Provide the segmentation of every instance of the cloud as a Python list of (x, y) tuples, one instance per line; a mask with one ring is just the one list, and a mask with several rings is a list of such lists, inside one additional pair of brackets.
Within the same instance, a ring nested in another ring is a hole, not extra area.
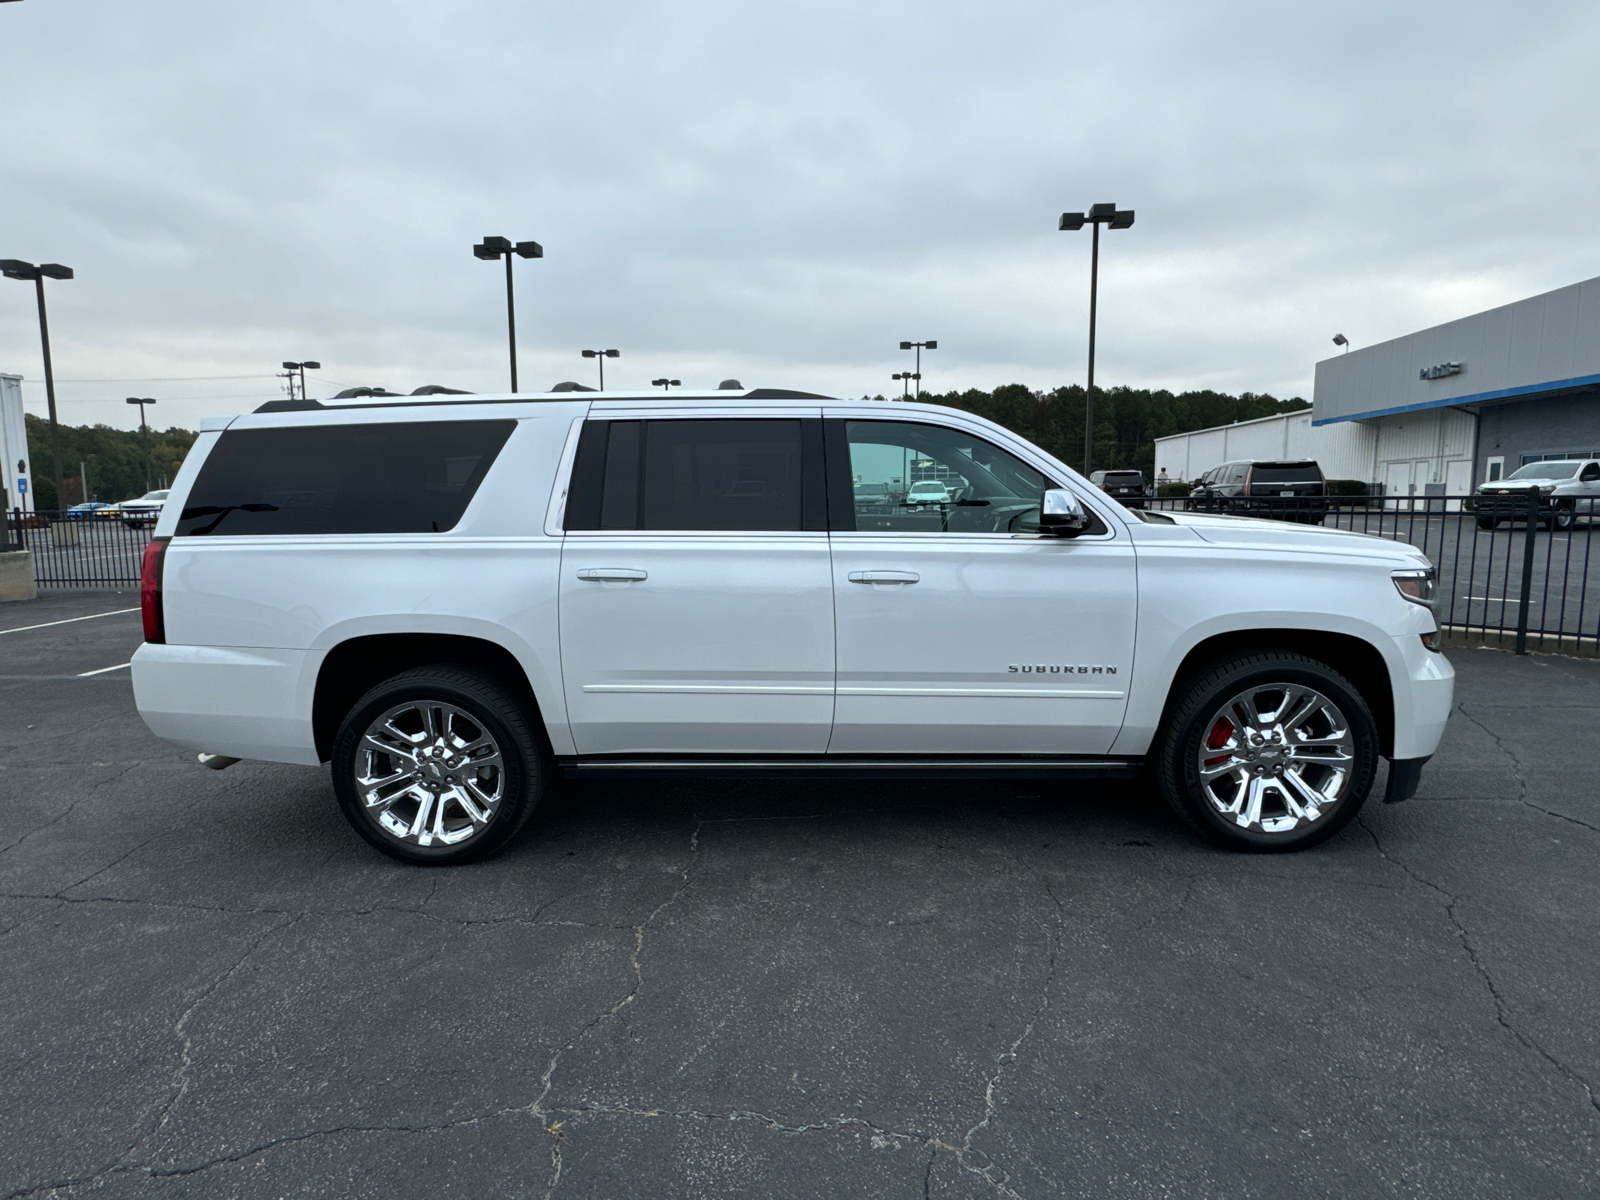
[[(0, 37), (11, 49), (0, 109), (0, 254), (72, 264), (79, 277), (50, 290), (57, 371), (62, 383), (62, 419), (132, 423), (123, 395), (161, 395), (163, 424), (249, 407), (273, 393), (280, 359), (316, 357), (337, 382), (504, 387), (503, 277), (469, 251), (486, 232), (542, 241), (547, 258), (517, 264), (519, 338), (525, 387), (589, 376), (580, 347), (621, 347), (607, 379), (631, 387), (664, 373), (700, 384), (726, 377), (854, 395), (892, 388), (900, 338), (938, 338), (923, 367), (929, 386), (1054, 385), (1083, 377), (1089, 235), (1056, 233), (1056, 213), (1107, 199), (1138, 210), (1135, 228), (1103, 237), (1099, 380), (1304, 394), (1334, 331), (1361, 345), (1599, 273), (1594, 55), (1600, 48), (1600, 10), (1572, 2), (1513, 11), (1486, 3), (1389, 5), (973, 3), (767, 4), (286, 3), (249, 9), (187, 0), (153, 7), (27, 0), (0, 8)], [(15, 283), (0, 289), (0, 369), (26, 373), (29, 410), (43, 411), (32, 297)], [(255, 380), (130, 382), (153, 377), (240, 376)]]

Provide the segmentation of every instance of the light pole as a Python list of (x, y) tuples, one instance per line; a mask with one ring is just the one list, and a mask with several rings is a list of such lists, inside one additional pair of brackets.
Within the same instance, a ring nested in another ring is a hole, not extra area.
[(674, 379), (663, 378), (652, 380), (651, 386), (661, 386), (664, 391), (669, 391), (672, 386), (681, 386), (681, 381)]
[(1349, 342), (1345, 335), (1338, 333), (1332, 339), (1333, 343), (1337, 346), (1343, 347), (1345, 353), (1349, 353)]
[(1098, 203), (1091, 206), (1088, 213), (1062, 213), (1057, 228), (1062, 231), (1080, 230), (1086, 222), (1093, 225), (1093, 233), (1087, 388), (1085, 395), (1086, 406), (1085, 425), (1085, 455), (1083, 473), (1089, 475), (1091, 468), (1093, 402), (1099, 232), (1102, 223), (1113, 229), (1125, 229), (1133, 226), (1135, 215), (1134, 210), (1118, 210), (1114, 203)]
[(513, 255), (534, 259), (543, 257), (542, 245), (533, 241), (524, 241), (513, 244), (507, 238), (496, 236), (485, 236), (484, 240), (473, 248), (474, 255), (483, 261), (505, 258), (511, 392), (515, 394), (518, 390), (512, 261)]
[(62, 476), (59, 434), (43, 280), (46, 276), (58, 280), (69, 280), (75, 277), (71, 268), (51, 263), (36, 265), (19, 260), (0, 259), (0, 273), (9, 278), (35, 281), (41, 335), (52, 449), (54, 477), (58, 505), (62, 498)]
[(306, 399), (305, 370), (321, 370), (320, 362), (308, 360), (303, 362), (294, 362), (286, 361), (281, 364), (289, 378), (289, 399), (294, 400), (294, 377), (298, 373), (300, 385), (300, 396), (302, 400)]
[(150, 456), (149, 436), (145, 416), (145, 405), (153, 405), (158, 402), (153, 398), (138, 398), (128, 397), (125, 402), (130, 405), (138, 405), (140, 413), (140, 429), (146, 453), (145, 469), (146, 477), (146, 492), (151, 491)]
[(903, 373), (896, 373), (891, 376), (892, 380), (903, 381), (903, 400), (910, 400), (910, 382), (914, 379), (920, 381), (920, 373), (905, 372)]
[(916, 395), (920, 399), (920, 353), (923, 348), (931, 350), (937, 349), (938, 344), (936, 340), (926, 341), (901, 341), (898, 346), (902, 350), (916, 349), (916, 364), (914, 372), (909, 377), (917, 381)]
[(599, 368), (599, 390), (604, 393), (604, 359), (620, 357), (620, 352), (615, 349), (595, 350), (585, 349), (580, 352), (583, 357), (597, 359)]

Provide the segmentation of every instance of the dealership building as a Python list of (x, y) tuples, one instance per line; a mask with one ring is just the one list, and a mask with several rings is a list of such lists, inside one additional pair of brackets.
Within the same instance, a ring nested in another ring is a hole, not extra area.
[(1320, 361), (1316, 366), (1313, 409), (1156, 439), (1156, 469), (1173, 479), (1190, 480), (1231, 459), (1316, 458), (1326, 476), (1382, 484), (1388, 496), (1460, 494), (1539, 459), (1600, 456), (1600, 277)]

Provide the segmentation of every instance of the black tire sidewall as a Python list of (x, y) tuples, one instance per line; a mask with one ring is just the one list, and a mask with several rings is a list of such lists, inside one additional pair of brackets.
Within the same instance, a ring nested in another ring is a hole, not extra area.
[[(375, 848), (401, 861), (421, 865), (451, 865), (475, 861), (493, 853), (514, 835), (536, 803), (546, 775), (538, 747), (526, 727), (516, 730), (516, 705), (505, 689), (490, 677), (462, 669), (446, 668), (437, 672), (424, 668), (401, 674), (374, 687), (359, 700), (341, 724), (334, 745), (331, 766), (333, 784), (340, 807), (356, 832)], [(467, 711), (491, 733), (500, 748), (505, 772), (505, 791), (486, 829), (466, 844), (434, 848), (399, 842), (382, 831), (362, 802), (354, 778), (354, 765), (360, 740), (370, 723), (385, 710), (414, 700), (438, 700)]]
[[(1179, 722), (1163, 745), (1161, 772), (1164, 793), (1190, 824), (1214, 842), (1239, 850), (1270, 853), (1305, 849), (1329, 838), (1353, 820), (1366, 799), (1376, 775), (1379, 755), (1377, 727), (1369, 708), (1350, 683), (1327, 666), (1298, 655), (1251, 656), (1265, 661), (1240, 662), (1206, 673), (1174, 714)], [(1357, 746), (1348, 789), (1332, 813), (1311, 826), (1285, 835), (1243, 830), (1220, 815), (1204, 795), (1198, 776), (1198, 749), (1214, 714), (1228, 699), (1249, 688), (1278, 683), (1293, 684), (1314, 688), (1338, 705), (1348, 721)]]

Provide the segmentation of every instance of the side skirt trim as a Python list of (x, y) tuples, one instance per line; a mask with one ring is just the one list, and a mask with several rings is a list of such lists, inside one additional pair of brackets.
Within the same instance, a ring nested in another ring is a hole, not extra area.
[(1144, 760), (1136, 758), (965, 757), (807, 756), (772, 757), (752, 756), (673, 756), (657, 755), (557, 759), (558, 770), (567, 778), (631, 778), (655, 775), (686, 777), (798, 778), (815, 777), (863, 779), (1016, 778), (1128, 779), (1138, 776)]

